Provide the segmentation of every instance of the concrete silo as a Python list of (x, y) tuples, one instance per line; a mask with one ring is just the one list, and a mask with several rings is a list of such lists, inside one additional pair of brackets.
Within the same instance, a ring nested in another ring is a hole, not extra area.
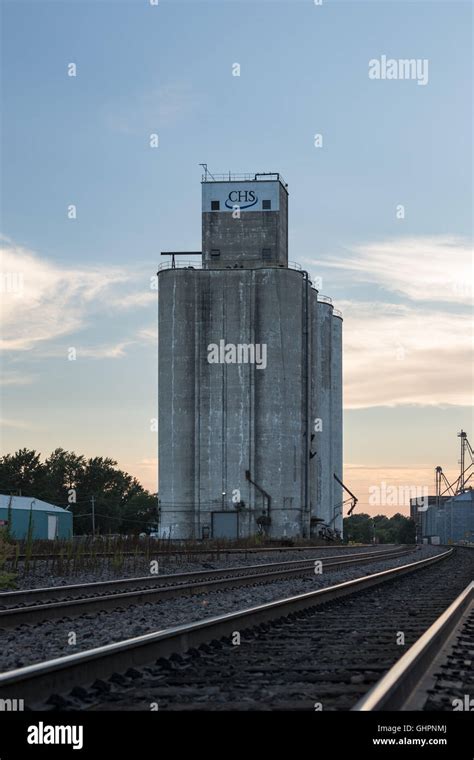
[(331, 379), (331, 415), (332, 425), (331, 442), (333, 475), (337, 475), (338, 481), (333, 476), (333, 509), (332, 524), (335, 530), (342, 536), (343, 526), (343, 489), (339, 481), (343, 482), (343, 399), (342, 346), (342, 316), (340, 312), (334, 311), (332, 317)]
[(333, 514), (333, 465), (332, 461), (333, 453), (332, 447), (333, 429), (332, 388), (332, 356), (333, 340), (332, 335), (333, 307), (330, 299), (323, 296), (319, 296), (315, 307), (318, 315), (317, 325), (316, 358), (315, 364), (316, 392), (315, 436), (314, 441), (316, 454), (315, 458), (317, 469), (316, 475), (317, 493), (317, 517), (323, 521), (322, 525), (330, 527)]
[[(332, 485), (331, 463), (335, 451), (330, 439), (333, 415), (342, 423), (342, 410), (336, 410), (338, 391), (333, 395), (332, 372), (341, 364), (331, 362), (335, 339), (331, 330), (331, 305), (318, 302), (308, 274), (288, 261), (288, 189), (279, 174), (215, 178), (206, 174), (202, 184), (202, 260), (176, 267), (175, 258), (159, 270), (159, 457), (160, 531), (173, 538), (244, 537), (260, 531), (271, 537), (310, 536), (314, 524), (323, 517), (327, 523), (331, 515)], [(322, 431), (317, 424), (318, 416), (324, 421)]]

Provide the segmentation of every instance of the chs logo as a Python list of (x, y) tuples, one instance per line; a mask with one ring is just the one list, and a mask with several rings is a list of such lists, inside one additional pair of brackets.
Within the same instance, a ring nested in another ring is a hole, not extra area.
[(225, 202), (225, 206), (230, 209), (233, 209), (235, 205), (239, 205), (240, 209), (245, 209), (253, 206), (258, 203), (258, 197), (255, 196), (255, 192), (251, 190), (241, 191), (234, 190), (229, 193), (228, 198)]

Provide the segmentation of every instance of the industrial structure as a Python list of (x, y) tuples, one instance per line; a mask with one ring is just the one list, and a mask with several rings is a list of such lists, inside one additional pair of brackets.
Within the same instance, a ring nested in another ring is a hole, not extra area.
[(7, 495), (0, 494), (0, 527), (7, 529), (10, 536), (17, 539), (26, 539), (30, 533), (31, 539), (42, 539), (71, 538), (73, 533), (73, 516), (70, 512), (62, 508), (31, 497)]
[(435, 468), (436, 488), (436, 494), (410, 500), (410, 512), (416, 526), (416, 539), (418, 543), (445, 544), (455, 543), (468, 544), (474, 544), (474, 492), (472, 488), (472, 480), (474, 473), (474, 453), (465, 431), (461, 430), (458, 436), (460, 440), (460, 473), (454, 482), (449, 483), (440, 465)]
[(288, 187), (279, 173), (211, 176), (206, 167), (202, 182), (202, 252), (165, 252), (171, 259), (161, 265), (158, 274), (159, 306), (159, 464), (160, 534), (172, 538), (245, 537), (259, 533), (274, 537), (342, 536), (343, 504), (342, 394), (342, 318), (329, 299), (318, 294), (307, 271), (288, 261)]

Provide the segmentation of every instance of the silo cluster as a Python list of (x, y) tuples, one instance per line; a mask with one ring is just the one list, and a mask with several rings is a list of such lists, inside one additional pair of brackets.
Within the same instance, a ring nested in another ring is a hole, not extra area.
[(342, 534), (342, 490), (334, 475), (342, 481), (342, 320), (328, 299), (319, 296), (307, 272), (288, 262), (287, 187), (279, 175), (257, 175), (245, 178), (203, 178), (203, 248), (200, 260), (167, 264), (159, 270), (159, 487), (161, 535), (176, 539), (249, 537), (258, 533), (274, 538)]

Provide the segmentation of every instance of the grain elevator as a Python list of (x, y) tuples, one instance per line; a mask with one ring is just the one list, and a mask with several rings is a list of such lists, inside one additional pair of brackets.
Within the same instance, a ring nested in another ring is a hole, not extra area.
[(319, 295), (306, 270), (288, 261), (288, 187), (280, 175), (267, 173), (250, 175), (210, 175), (207, 168), (202, 180), (202, 251), (189, 255), (171, 251), (158, 273), (159, 309), (159, 487), (161, 535), (176, 539), (245, 537), (261, 533), (273, 538), (342, 535), (342, 319), (328, 298)]

